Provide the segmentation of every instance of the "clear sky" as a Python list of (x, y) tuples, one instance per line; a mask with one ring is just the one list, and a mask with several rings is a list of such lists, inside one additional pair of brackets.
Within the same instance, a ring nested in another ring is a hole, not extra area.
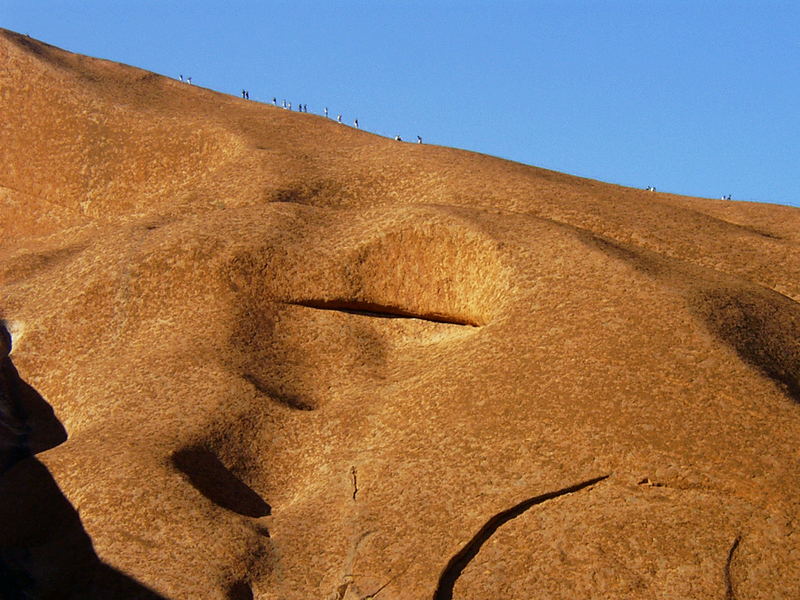
[(467, 149), (542, 167), (635, 187), (655, 186), (659, 191), (800, 205), (800, 0), (735, 0), (507, 0), (259, 0), (0, 0), (0, 25), (75, 52), (122, 62), (170, 76), (192, 76), (195, 84), (236, 95), (248, 88), (252, 100), (304, 103), (310, 112), (330, 111), (375, 133)]

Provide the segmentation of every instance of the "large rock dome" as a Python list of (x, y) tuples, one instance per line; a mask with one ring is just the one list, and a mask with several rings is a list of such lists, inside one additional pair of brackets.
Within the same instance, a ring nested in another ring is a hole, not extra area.
[(800, 209), (682, 197), (600, 183), (455, 149), (390, 140), (319, 117), (235, 98), (116, 63), (75, 55), (13, 32), (0, 29), (0, 317), (3, 331), (0, 412), (0, 593), (10, 598), (133, 598), (267, 600), (650, 598), (792, 599), (800, 588)]

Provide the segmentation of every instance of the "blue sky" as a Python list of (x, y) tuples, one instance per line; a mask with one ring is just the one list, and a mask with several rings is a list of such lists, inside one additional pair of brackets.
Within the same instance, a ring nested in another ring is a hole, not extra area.
[(0, 0), (0, 25), (72, 51), (126, 63), (170, 76), (192, 76), (195, 84), (238, 95), (245, 87), (253, 100), (285, 99), (320, 113), (325, 106), (349, 123), (357, 117), (362, 128), (382, 134), (467, 149), (542, 167), (635, 187), (656, 186), (658, 190), (707, 197), (730, 194), (736, 199), (800, 205), (800, 1), (616, 0), (553, 1), (292, 0), (256, 1)]

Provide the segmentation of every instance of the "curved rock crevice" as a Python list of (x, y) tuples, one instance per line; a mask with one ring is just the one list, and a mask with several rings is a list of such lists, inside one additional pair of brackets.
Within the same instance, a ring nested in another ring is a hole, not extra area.
[(407, 310), (399, 306), (352, 300), (308, 300), (288, 303), (295, 305), (320, 310), (326, 310), (342, 312), (376, 318), (389, 319), (414, 319), (463, 326), (479, 327), (484, 325), (469, 317), (439, 312), (428, 312), (424, 313)]
[(482, 547), (501, 526), (524, 513), (532, 507), (562, 496), (568, 495), (590, 487), (608, 478), (610, 474), (593, 478), (568, 487), (529, 498), (511, 507), (492, 516), (466, 544), (455, 554), (451, 558), (440, 576), (437, 588), (431, 600), (452, 600), (456, 582), (464, 570), (477, 555)]
[(726, 591), (725, 600), (735, 600), (735, 591), (731, 574), (731, 569), (734, 557), (738, 549), (741, 542), (741, 536), (737, 535), (732, 544), (729, 550), (724, 568), (724, 579), (726, 587)]

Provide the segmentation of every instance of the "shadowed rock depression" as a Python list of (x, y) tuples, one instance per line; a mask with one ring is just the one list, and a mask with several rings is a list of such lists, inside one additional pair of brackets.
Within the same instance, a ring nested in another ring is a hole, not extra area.
[(244, 516), (256, 518), (269, 515), (271, 511), (271, 507), (258, 494), (245, 484), (226, 468), (212, 452), (202, 447), (196, 447), (177, 451), (172, 458), (173, 462), (177, 469), (186, 475), (190, 483), (202, 494), (211, 501), (224, 508)]

